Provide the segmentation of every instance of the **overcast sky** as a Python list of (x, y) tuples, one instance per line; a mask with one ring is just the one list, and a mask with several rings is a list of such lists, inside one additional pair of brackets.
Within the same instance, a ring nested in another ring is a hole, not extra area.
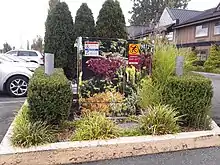
[[(45, 36), (44, 35), (45, 28), (44, 25), (47, 16), (48, 6), (48, 0), (0, 0), (0, 47), (1, 48), (3, 43), (7, 41), (11, 45), (16, 47), (20, 49), (21, 43), (25, 49), (26, 41), (29, 40), (32, 42), (32, 39), (37, 35)], [(87, 4), (92, 10), (96, 19), (100, 9), (102, 5), (105, 0), (61, 0), (67, 3), (71, 11), (73, 19), (77, 10), (83, 2), (89, 3)], [(211, 8), (217, 6), (220, 0), (191, 0), (188, 6), (188, 9), (199, 10), (203, 10)], [(127, 21), (130, 17), (128, 13), (132, 6), (132, 1), (128, 0), (119, 0), (125, 16)]]

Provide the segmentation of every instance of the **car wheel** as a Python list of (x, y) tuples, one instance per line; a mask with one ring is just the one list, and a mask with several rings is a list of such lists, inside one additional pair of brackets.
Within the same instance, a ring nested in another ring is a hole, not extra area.
[(22, 97), (27, 95), (28, 83), (28, 78), (24, 76), (14, 76), (10, 78), (9, 78), (6, 84), (6, 89), (9, 94), (10, 95), (14, 97)]

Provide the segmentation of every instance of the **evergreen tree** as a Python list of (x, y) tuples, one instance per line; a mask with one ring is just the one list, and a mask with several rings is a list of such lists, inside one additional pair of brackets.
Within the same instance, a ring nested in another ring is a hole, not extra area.
[(63, 68), (66, 75), (69, 79), (73, 77), (74, 65), (73, 53), (74, 45), (74, 31), (73, 33), (74, 26), (72, 17), (67, 4), (64, 2), (59, 2), (56, 6), (56, 7), (52, 9), (49, 13), (47, 18), (46, 25), (45, 40), (44, 38), (45, 44), (44, 51), (47, 53), (53, 53), (55, 57), (54, 61), (56, 69), (57, 68)]
[(125, 18), (122, 11), (120, 4), (117, 0), (106, 0), (103, 5), (99, 13), (98, 19), (96, 24), (96, 35), (97, 37), (112, 38), (120, 38), (125, 39), (127, 38), (126, 27)]
[(130, 24), (135, 25), (146, 25), (153, 21), (155, 23), (158, 21), (163, 12), (166, 7), (177, 8), (181, 8), (185, 9), (187, 7), (188, 3), (191, 0), (161, 0), (157, 1), (149, 0), (132, 0), (133, 2), (132, 12), (131, 10), (130, 13), (132, 16), (130, 20), (129, 19)]
[(205, 70), (208, 71), (213, 71), (213, 69), (215, 69), (220, 68), (220, 47), (217, 45), (212, 45), (210, 49), (210, 53), (208, 58), (204, 65), (205, 66)]
[(95, 26), (95, 24), (93, 14), (91, 10), (86, 3), (82, 3), (82, 4), (78, 10), (76, 14), (75, 21), (75, 29), (76, 37), (82, 36), (83, 37), (90, 37), (94, 36)]
[(3, 44), (3, 53), (5, 53), (13, 49), (12, 48), (7, 42)]

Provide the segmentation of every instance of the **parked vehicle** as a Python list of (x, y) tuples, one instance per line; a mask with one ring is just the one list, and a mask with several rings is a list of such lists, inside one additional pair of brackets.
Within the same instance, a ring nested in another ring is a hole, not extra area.
[(39, 64), (42, 65), (44, 64), (44, 58), (42, 54), (38, 51), (32, 50), (12, 50), (10, 51), (5, 54), (10, 55), (16, 56), (22, 59), (30, 62), (34, 62)]
[(30, 78), (32, 75), (34, 70), (40, 66), (40, 65), (35, 63), (29, 62), (24, 62), (13, 60), (2, 55), (0, 55), (0, 91), (5, 91), (10, 95), (15, 97), (19, 97), (26, 96), (28, 87), (28, 83)]

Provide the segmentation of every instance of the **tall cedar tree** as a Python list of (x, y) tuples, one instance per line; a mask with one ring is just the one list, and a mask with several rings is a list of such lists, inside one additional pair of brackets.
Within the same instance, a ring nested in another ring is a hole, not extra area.
[(133, 2), (132, 12), (131, 10), (130, 13), (131, 14), (132, 14), (131, 18), (129, 21), (131, 25), (146, 25), (153, 21), (154, 23), (158, 22), (159, 19), (163, 12), (166, 7), (177, 8), (181, 8), (185, 9), (187, 6), (189, 1), (192, 1), (190, 0), (149, 0), (132, 0)]
[(74, 75), (74, 62), (75, 62), (73, 54), (74, 46), (74, 30), (73, 32), (74, 27), (73, 20), (67, 4), (64, 2), (59, 2), (56, 6), (56, 7), (51, 10), (48, 15), (46, 22), (46, 28), (45, 37), (44, 42), (45, 40), (45, 45), (44, 52), (49, 53), (53, 53), (55, 57), (54, 61), (56, 69), (57, 68), (63, 68), (67, 78), (72, 79)]
[(87, 3), (82, 3), (82, 4), (78, 10), (76, 14), (75, 21), (75, 29), (76, 37), (82, 36), (83, 37), (92, 37), (94, 36), (95, 28), (95, 24), (93, 14), (91, 10), (88, 6)]
[(126, 27), (125, 18), (121, 9), (120, 4), (117, 0), (106, 0), (103, 5), (99, 13), (98, 19), (96, 25), (96, 35), (97, 37), (112, 38), (120, 38), (125, 39), (127, 38)]

